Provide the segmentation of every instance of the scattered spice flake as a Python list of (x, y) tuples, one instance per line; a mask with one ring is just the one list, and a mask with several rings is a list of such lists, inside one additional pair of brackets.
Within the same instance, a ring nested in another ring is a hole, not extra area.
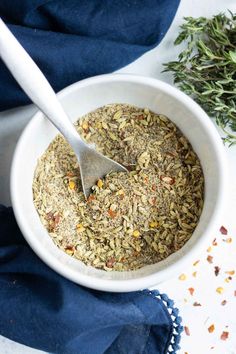
[(74, 177), (74, 173), (69, 171), (70, 172), (67, 172), (66, 176), (69, 177)]
[(216, 266), (214, 267), (215, 269), (215, 276), (219, 276), (218, 275), (220, 271), (220, 267)]
[(184, 326), (184, 329), (187, 336), (190, 336), (190, 331), (188, 327), (186, 326)]
[(162, 176), (160, 176), (161, 181), (162, 181), (167, 184), (171, 185), (175, 183), (175, 179), (171, 177), (167, 176), (160, 175)]
[(215, 327), (213, 323), (212, 325), (208, 327), (208, 331), (209, 333), (213, 333), (215, 329)]
[(183, 281), (186, 280), (187, 276), (184, 274), (182, 274), (179, 276), (179, 280)]
[(194, 266), (195, 266), (201, 261), (199, 260), (198, 260), (194, 262), (193, 265)]
[(87, 122), (85, 120), (82, 125), (82, 127), (84, 130), (88, 130), (88, 126), (89, 127)]
[(214, 238), (213, 242), (212, 240), (212, 245), (215, 246), (217, 246), (216, 238)]
[(200, 303), (196, 302), (195, 303), (194, 301), (193, 306), (197, 307), (202, 306)]
[(51, 212), (50, 212), (46, 215), (48, 222), (48, 230), (52, 232), (55, 231), (55, 230), (58, 225), (60, 221), (60, 216), (61, 215), (57, 214), (56, 215)]
[(151, 197), (149, 201), (151, 205), (155, 205), (157, 200), (157, 198), (156, 197), (152, 197), (152, 199)]
[(108, 212), (109, 216), (113, 219), (117, 216), (117, 213), (111, 209), (109, 209)]
[(223, 331), (220, 337), (220, 339), (225, 341), (226, 340), (227, 340), (229, 336), (229, 332), (225, 331)]
[(156, 228), (158, 225), (159, 224), (155, 221), (151, 221), (149, 224), (150, 227), (152, 228)]
[(236, 289), (234, 292), (234, 296), (236, 297)]
[(222, 294), (224, 292), (224, 288), (222, 287), (218, 287), (216, 290), (217, 293)]
[(208, 253), (212, 251), (212, 247), (210, 245), (207, 249), (207, 251)]
[(207, 256), (207, 260), (211, 265), (213, 262), (213, 257), (209, 255)]
[(102, 188), (104, 183), (103, 182), (100, 178), (97, 182), (97, 186), (100, 188)]
[(120, 196), (121, 199), (123, 199), (125, 194), (123, 190), (122, 189), (118, 191), (117, 190), (116, 195)]
[(70, 180), (69, 183), (69, 188), (72, 190), (76, 189), (75, 188), (75, 182), (72, 180)]
[(197, 273), (197, 271), (196, 271), (191, 274), (193, 275), (191, 276), (196, 277)]
[(193, 294), (195, 290), (194, 288), (190, 287), (191, 288), (188, 288), (189, 293), (190, 291), (190, 295), (194, 295)]
[(72, 246), (68, 246), (65, 248), (65, 252), (69, 255), (73, 255), (74, 251), (74, 247)]
[(222, 240), (227, 243), (232, 243), (232, 238), (230, 238), (232, 237), (228, 238)]
[(80, 233), (84, 231), (85, 229), (82, 224), (77, 224), (76, 226), (78, 233)]
[(228, 234), (228, 230), (223, 226), (221, 226), (220, 231), (222, 235), (227, 235)]
[(134, 230), (133, 233), (134, 238), (135, 237), (139, 237), (140, 236), (140, 232), (138, 230)]
[(233, 270), (231, 271), (225, 271), (226, 274), (233, 275), (235, 274), (235, 271)]
[(106, 265), (108, 268), (112, 268), (115, 262), (115, 258), (113, 257), (111, 257), (111, 258), (107, 260)]
[(231, 279), (232, 281), (232, 277), (228, 276), (230, 277), (225, 278), (225, 282), (228, 283), (230, 282)]
[(225, 306), (227, 302), (226, 300), (223, 300), (221, 303), (222, 306)]
[(90, 194), (87, 200), (88, 204), (89, 203), (94, 200), (96, 199), (94, 195)]

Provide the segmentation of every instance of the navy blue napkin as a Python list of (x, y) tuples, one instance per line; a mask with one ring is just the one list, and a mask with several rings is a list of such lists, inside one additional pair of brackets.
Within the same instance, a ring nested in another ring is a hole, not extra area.
[[(0, 15), (21, 43), (37, 63), (55, 90), (59, 91), (66, 86), (84, 78), (113, 71), (126, 65), (157, 45), (162, 40), (172, 21), (177, 9), (180, 0), (40, 0), (0, 0)], [(29, 99), (21, 90), (0, 59), (0, 110), (6, 109), (29, 103)]]
[(100, 292), (81, 287), (59, 275), (46, 266), (33, 252), (25, 241), (18, 228), (11, 208), (0, 207), (0, 334), (13, 340), (48, 352), (62, 354), (160, 354), (175, 353), (179, 347), (180, 333), (182, 331), (181, 320), (178, 314), (178, 310), (173, 307), (173, 302), (167, 296), (156, 291), (144, 291), (120, 294)]

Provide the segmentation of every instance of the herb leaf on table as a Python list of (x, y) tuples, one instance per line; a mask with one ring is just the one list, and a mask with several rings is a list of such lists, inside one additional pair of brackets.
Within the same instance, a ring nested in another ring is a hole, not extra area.
[(236, 14), (229, 11), (228, 15), (221, 13), (210, 18), (201, 17), (197, 18), (189, 17), (184, 18), (185, 22), (180, 27), (181, 31), (173, 44), (177, 45), (187, 41), (187, 46), (179, 55), (177, 60), (164, 64), (165, 67), (164, 72), (172, 72), (174, 77), (174, 81), (182, 91), (189, 95), (212, 117), (216, 119), (216, 123), (220, 126), (225, 135), (223, 139), (230, 146), (236, 144)]

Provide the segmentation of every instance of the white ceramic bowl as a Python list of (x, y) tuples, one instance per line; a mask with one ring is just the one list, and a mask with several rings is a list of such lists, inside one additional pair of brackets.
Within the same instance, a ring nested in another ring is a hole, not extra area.
[(220, 138), (213, 124), (203, 110), (192, 100), (174, 87), (152, 78), (122, 74), (112, 74), (94, 77), (81, 81), (70, 86), (61, 91), (58, 96), (68, 115), (73, 122), (83, 115), (99, 107), (109, 103), (127, 103), (142, 107), (147, 107), (154, 112), (163, 114), (170, 118), (181, 130), (191, 143), (201, 162), (205, 179), (205, 199), (204, 206), (200, 220), (191, 238), (182, 249), (157, 264), (146, 266), (136, 271), (124, 272), (107, 272), (88, 266), (66, 254), (57, 248), (41, 223), (33, 203), (32, 188), (33, 175), (38, 159), (58, 132), (50, 122), (40, 112), (36, 113), (25, 129), (18, 142), (13, 161), (11, 175), (11, 195), (14, 212), (20, 228), (25, 238), (37, 255), (50, 267), (67, 278), (79, 284), (99, 290), (119, 292), (128, 292), (153, 286), (186, 269), (196, 258), (204, 247), (208, 245), (219, 226), (219, 216), (225, 204), (226, 182), (226, 160), (223, 146)]

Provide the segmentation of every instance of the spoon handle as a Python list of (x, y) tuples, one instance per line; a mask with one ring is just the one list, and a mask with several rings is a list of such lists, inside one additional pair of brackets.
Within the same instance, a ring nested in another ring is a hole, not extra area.
[(73, 148), (76, 147), (77, 152), (86, 148), (86, 145), (80, 137), (76, 130), (63, 109), (54, 91), (41, 71), (25, 50), (0, 18), (0, 56), (16, 80), (25, 92), (38, 107), (66, 138)]

